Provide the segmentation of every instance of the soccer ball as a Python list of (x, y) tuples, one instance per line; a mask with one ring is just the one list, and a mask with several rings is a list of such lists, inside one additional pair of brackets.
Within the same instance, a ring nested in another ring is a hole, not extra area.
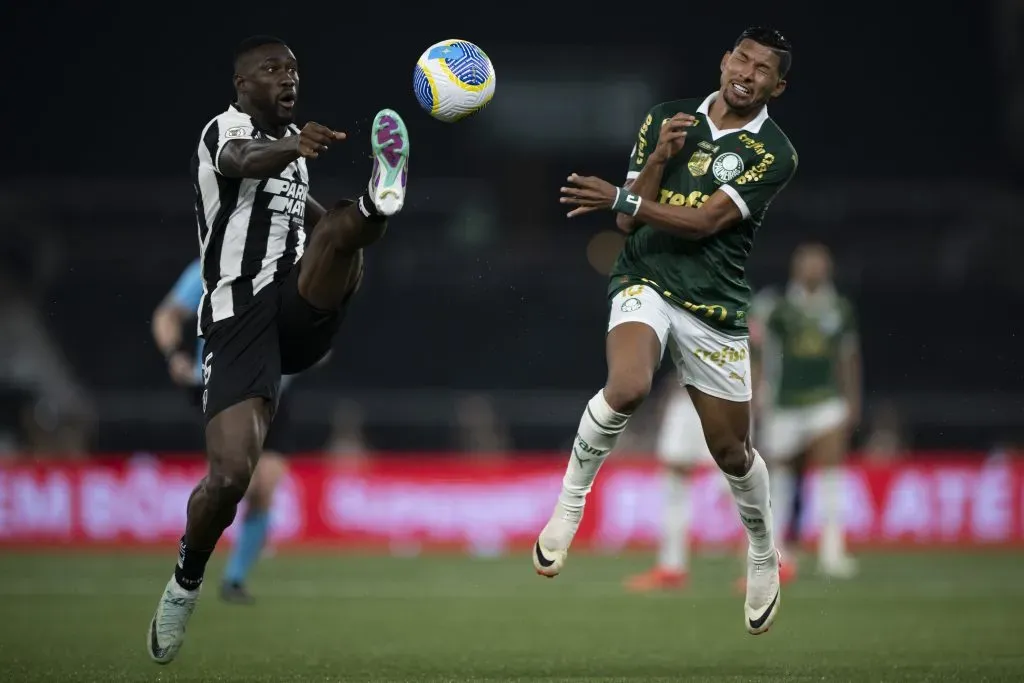
[(421, 107), (433, 117), (444, 122), (454, 122), (473, 114), (489, 103), (494, 94), (496, 80), (493, 66), (489, 58), (479, 47), (465, 40), (449, 39), (434, 44), (423, 53), (414, 69), (413, 86), (416, 97)]

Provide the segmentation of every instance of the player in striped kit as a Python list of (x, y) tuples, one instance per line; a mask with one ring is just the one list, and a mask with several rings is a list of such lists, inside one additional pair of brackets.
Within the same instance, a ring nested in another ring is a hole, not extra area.
[(204, 341), (202, 365), (208, 472), (189, 498), (186, 529), (180, 541), (178, 561), (148, 627), (147, 648), (151, 659), (164, 665), (176, 658), (198, 599), (207, 562), (246, 493), (279, 401), (281, 375), (299, 373), (321, 360), (329, 350), (350, 298), (357, 291), (363, 276), (363, 250), (383, 236), (388, 218), (402, 210), (406, 191), (409, 137), (402, 119), (391, 109), (378, 112), (371, 126), (372, 172), (365, 192), (354, 202), (345, 200), (327, 210), (310, 196), (307, 164), (346, 138), (345, 134), (309, 121), (301, 129), (293, 123), (300, 76), (295, 55), (280, 39), (258, 35), (243, 42), (236, 51), (234, 63), (235, 102), (204, 127), (191, 162), (204, 289), (198, 330)]
[[(270, 530), (270, 516), (274, 493), (288, 470), (284, 457), (291, 449), (288, 402), (283, 393), (293, 378), (283, 375), (281, 383), (282, 397), (247, 492), (245, 516), (224, 573), (220, 592), (221, 598), (230, 603), (248, 604), (254, 601), (246, 586), (246, 579), (264, 549)], [(167, 361), (169, 374), (173, 382), (185, 390), (191, 403), (197, 407), (201, 406), (203, 389), (201, 360), (204, 343), (200, 337), (190, 347), (182, 330), (196, 318), (203, 294), (200, 259), (196, 259), (187, 266), (153, 314), (152, 331), (156, 345)]]

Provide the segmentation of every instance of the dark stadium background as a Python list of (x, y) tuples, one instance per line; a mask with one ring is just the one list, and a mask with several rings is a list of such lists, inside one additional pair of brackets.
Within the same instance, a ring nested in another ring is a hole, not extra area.
[[(652, 103), (714, 90), (720, 55), (747, 23), (776, 24), (796, 46), (787, 95), (769, 107), (801, 154), (801, 169), (788, 190), (773, 204), (750, 263), (750, 278), (758, 286), (782, 286), (791, 248), (805, 238), (825, 241), (836, 253), (838, 283), (856, 302), (863, 330), (867, 414), (897, 410), (913, 443), (924, 448), (981, 447), (1021, 440), (1024, 365), (1020, 358), (1021, 254), (1022, 84), (1019, 12), (980, 2), (968, 12), (922, 11), (912, 2), (895, 14), (877, 2), (828, 8), (819, 4), (652, 5), (631, 10), (496, 8), (487, 20), (469, 13), (307, 3), (296, 6), (248, 2), (217, 10), (185, 4), (124, 7), (42, 3), (9, 8), (7, 127), (0, 193), (4, 269), (36, 307), (97, 422), (89, 444), (100, 450), (191, 448), (199, 444), (189, 407), (170, 386), (148, 333), (149, 314), (197, 249), (187, 168), (198, 131), (231, 97), (230, 50), (239, 39), (256, 32), (276, 33), (293, 45), (302, 68), (301, 120), (315, 120), (350, 132), (351, 140), (312, 167), (312, 192), (326, 201), (357, 194), (367, 172), (365, 128), (378, 107), (396, 107), (409, 122), (414, 147), (408, 209), (370, 257), (366, 284), (327, 367), (294, 385), (304, 447), (317, 448), (326, 440), (330, 408), (340, 396), (361, 402), (370, 443), (384, 449), (450, 448), (460, 393), (485, 392), (494, 402), (518, 448), (559, 448), (569, 437), (581, 403), (603, 379), (604, 279), (587, 261), (588, 240), (612, 226), (611, 215), (566, 221), (556, 198), (561, 177), (574, 170), (619, 180), (639, 121)], [(446, 35), (468, 35), (490, 53), (498, 75), (498, 94), (486, 115), (451, 126), (435, 122), (417, 108), (411, 89), (412, 66), (422, 49)]]

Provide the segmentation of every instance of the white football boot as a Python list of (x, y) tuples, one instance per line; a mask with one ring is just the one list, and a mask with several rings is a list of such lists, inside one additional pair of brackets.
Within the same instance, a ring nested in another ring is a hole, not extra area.
[(780, 606), (780, 576), (781, 556), (777, 549), (769, 559), (756, 561), (748, 555), (745, 607), (745, 625), (748, 632), (754, 636), (767, 632), (773, 624)]
[(201, 588), (191, 591), (182, 588), (173, 576), (166, 586), (150, 624), (147, 636), (147, 650), (152, 660), (160, 664), (167, 664), (174, 660), (183, 643), (187, 624), (196, 607)]
[(565, 507), (560, 500), (556, 505), (552, 516), (538, 537), (533, 550), (533, 562), (536, 572), (540, 575), (550, 578), (557, 576), (561, 571), (565, 563), (569, 547), (579, 527), (583, 514), (583, 507), (573, 508)]
[(401, 117), (394, 110), (384, 109), (377, 113), (372, 124), (371, 143), (374, 159), (373, 171), (368, 186), (368, 194), (380, 215), (391, 216), (399, 212), (404, 204), (408, 171), (409, 149), (409, 134)]

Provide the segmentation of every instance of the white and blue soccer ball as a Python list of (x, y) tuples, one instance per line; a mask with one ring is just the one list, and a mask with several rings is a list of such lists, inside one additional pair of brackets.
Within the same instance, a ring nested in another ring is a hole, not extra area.
[(433, 117), (444, 122), (454, 122), (473, 114), (488, 104), (493, 97), (496, 83), (494, 67), (485, 52), (473, 43), (458, 39), (450, 39), (436, 43), (426, 50), (419, 59), (414, 70), (413, 85), (416, 97), (421, 107)]

